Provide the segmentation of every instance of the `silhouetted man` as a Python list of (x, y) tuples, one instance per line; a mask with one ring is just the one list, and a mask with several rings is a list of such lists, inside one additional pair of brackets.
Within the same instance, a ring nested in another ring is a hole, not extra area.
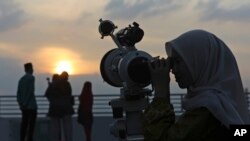
[(33, 134), (35, 127), (36, 118), (37, 114), (37, 105), (34, 93), (35, 78), (33, 75), (33, 68), (32, 63), (26, 63), (25, 65), (24, 63), (25, 75), (19, 80), (18, 84), (17, 95), (17, 100), (22, 113), (22, 118), (20, 130), (20, 140), (23, 141), (27, 140), (28, 141), (33, 141)]

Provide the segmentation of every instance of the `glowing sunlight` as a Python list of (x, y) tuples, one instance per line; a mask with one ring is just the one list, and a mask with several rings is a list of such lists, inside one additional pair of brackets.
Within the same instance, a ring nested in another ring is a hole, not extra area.
[(69, 72), (67, 73), (72, 74), (74, 73), (73, 70), (72, 64), (68, 61), (65, 60), (57, 62), (55, 70), (55, 73), (61, 74), (63, 71)]
[(98, 73), (99, 71), (98, 69), (99, 63), (98, 61), (86, 60), (77, 52), (74, 51), (66, 48), (70, 48), (69, 47), (49, 46), (45, 46), (47, 47), (42, 47), (34, 53), (34, 58), (31, 58), (36, 66), (36, 72), (41, 73), (52, 73), (50, 74), (56, 73), (60, 74), (63, 71), (67, 71), (70, 75), (89, 74)]

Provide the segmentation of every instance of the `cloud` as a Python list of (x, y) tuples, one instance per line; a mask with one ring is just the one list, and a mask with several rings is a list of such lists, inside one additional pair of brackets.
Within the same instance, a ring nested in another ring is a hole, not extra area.
[(105, 3), (105, 1), (95, 0), (91, 0), (91, 2), (86, 0), (35, 0), (37, 1), (31, 0), (17, 0), (22, 8), (27, 13), (37, 21), (44, 21), (44, 20), (48, 21), (48, 20), (56, 22), (73, 22), (79, 18), (83, 15), (92, 15), (99, 11), (101, 8)]
[(199, 1), (196, 6), (196, 9), (200, 10), (202, 13), (200, 19), (203, 21), (212, 21), (210, 20), (219, 21), (226, 21), (243, 22), (250, 22), (250, 3), (244, 3), (240, 5), (229, 4), (225, 6), (224, 4), (223, 6), (223, 2), (216, 0), (210, 0), (208, 1)]
[(22, 50), (18, 49), (18, 47), (12, 44), (2, 43), (0, 41), (0, 56), (3, 58), (10, 58), (10, 59), (14, 58), (18, 58), (18, 59), (22, 57), (23, 56), (25, 56), (25, 54)]
[(24, 11), (23, 11), (19, 8), (17, 4), (15, 4), (13, 0), (1, 0), (0, 3), (0, 32), (15, 28), (16, 28), (20, 26), (27, 20), (27, 16), (25, 15)]
[[(223, 21), (250, 22), (250, 15), (247, 13), (250, 13), (250, 2), (246, 1), (241, 1), (241, 2), (230, 0), (220, 0), (222, 1), (214, 0), (205, 0), (201, 1), (197, 0), (188, 1), (182, 0), (177, 1), (173, 0), (116, 0), (111, 0), (106, 6), (104, 10), (108, 17), (110, 17), (113, 19), (131, 19), (141, 17), (145, 18), (145, 17), (149, 18), (153, 16), (160, 15), (164, 15), (168, 14), (177, 15), (175, 14), (187, 8), (189, 11), (187, 15), (189, 14), (190, 10), (196, 13), (200, 13), (200, 17), (199, 17), (201, 21)], [(191, 9), (187, 7), (192, 6)]]
[(106, 13), (107, 11), (107, 15), (113, 19), (123, 19), (134, 18), (138, 16), (146, 17), (153, 16), (157, 15), (158, 14), (166, 13), (170, 11), (179, 9), (183, 3), (183, 1), (182, 0), (177, 2), (174, 0), (141, 0), (137, 1), (133, 0), (134, 1), (124, 0), (112, 0), (106, 5), (105, 10)]

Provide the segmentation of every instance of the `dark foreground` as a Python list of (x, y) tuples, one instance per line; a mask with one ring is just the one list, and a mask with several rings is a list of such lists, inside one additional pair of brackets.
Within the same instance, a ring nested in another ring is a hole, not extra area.
[[(109, 124), (113, 123), (113, 121), (114, 121), (112, 117), (95, 117), (94, 120), (92, 137), (93, 141), (114, 141), (118, 140), (118, 139), (112, 136), (109, 132)], [(19, 130), (20, 118), (0, 118), (0, 127), (1, 141), (18, 141), (19, 139)], [(49, 141), (49, 137), (51, 133), (49, 131), (50, 126), (49, 123), (49, 119), (47, 118), (38, 118), (37, 120), (34, 140), (37, 141)], [(73, 119), (73, 141), (85, 141), (85, 137), (83, 129), (77, 122), (75, 116)]]

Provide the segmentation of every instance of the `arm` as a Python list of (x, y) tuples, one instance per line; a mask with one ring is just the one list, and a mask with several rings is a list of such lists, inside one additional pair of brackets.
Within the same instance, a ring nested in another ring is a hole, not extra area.
[(26, 94), (24, 95), (26, 95), (24, 99), (24, 106), (27, 106), (30, 101), (34, 95), (35, 87), (35, 78), (32, 76), (31, 76), (27, 78), (26, 87)]
[(146, 109), (143, 114), (143, 121), (142, 123), (143, 127), (143, 131), (145, 139), (145, 141), (160, 141), (162, 137), (162, 135), (166, 134), (167, 128), (168, 130), (175, 121), (175, 115), (172, 106), (167, 102), (165, 98), (156, 98), (158, 97), (154, 98), (151, 104)]
[(56, 87), (52, 85), (54, 84), (50, 84), (49, 86), (48, 84), (48, 87), (45, 92), (45, 96), (50, 103), (54, 98), (55, 100), (55, 94), (56, 96), (55, 92), (56, 94), (55, 88)]
[(69, 87), (69, 92), (72, 97), (72, 88), (70, 83), (68, 81)]
[(20, 107), (22, 107), (23, 103), (22, 100), (22, 96), (21, 83), (21, 78), (18, 83), (17, 92), (17, 101)]
[(67, 81), (65, 84), (65, 88), (62, 89), (64, 89), (64, 93), (66, 94), (63, 94), (67, 97), (71, 97), (72, 95), (72, 91), (71, 84)]
[(176, 123), (171, 126), (168, 130), (165, 130), (165, 134), (162, 137), (161, 141), (184, 141), (207, 140), (207, 139), (215, 136), (214, 132), (219, 124), (209, 111), (205, 108), (202, 107), (200, 108), (185, 112), (179, 119)]
[(164, 62), (164, 60), (157, 60), (149, 64), (149, 67), (151, 72), (151, 76), (152, 84), (155, 90), (155, 96), (152, 102), (148, 108), (147, 108), (143, 114), (143, 129), (145, 141), (200, 141), (209, 139), (210, 140), (214, 140), (211, 138), (220, 133), (215, 131), (221, 128), (221, 125), (206, 108), (200, 108), (189, 111), (187, 111), (179, 118), (177, 122), (175, 122), (175, 117), (173, 109), (170, 103), (169, 92), (169, 68), (168, 62)]
[(32, 77), (26, 76), (22, 78), (21, 78), (18, 84), (17, 96), (17, 100), (19, 105), (21, 108), (25, 108), (28, 104), (28, 103), (31, 98), (33, 94), (34, 96), (34, 80), (35, 82), (33, 75)]
[(169, 75), (170, 69), (170, 63), (169, 59), (163, 59), (165, 58), (160, 59), (156, 58), (153, 62), (149, 62), (148, 64), (151, 76), (151, 80), (152, 86), (154, 90), (154, 98), (151, 104), (146, 109), (144, 113), (143, 114), (143, 130), (145, 138), (145, 141), (157, 141), (161, 140), (163, 134), (165, 134), (165, 129), (168, 129), (175, 121), (175, 115), (172, 107), (170, 103), (169, 85), (170, 79)]
[(68, 81), (68, 91), (70, 95), (71, 104), (74, 105), (75, 104), (75, 100), (73, 95), (72, 94), (72, 88), (70, 83)]
[(151, 76), (151, 80), (152, 86), (154, 90), (155, 95), (153, 96), (166, 99), (167, 102), (170, 103), (170, 93), (169, 88), (170, 78), (169, 74), (170, 70), (170, 61), (169, 57), (168, 59), (161, 58), (163, 59), (156, 59), (152, 62), (149, 62), (148, 66), (150, 71)]
[(175, 118), (173, 109), (172, 109), (171, 105), (167, 104), (163, 99), (154, 99), (152, 103), (148, 109), (144, 111), (143, 118), (144, 116), (143, 124), (143, 128), (145, 139), (145, 141), (200, 141), (209, 139), (210, 140), (215, 140), (217, 136), (222, 133), (218, 131), (221, 127), (221, 124), (213, 116), (207, 109), (202, 107), (200, 108), (185, 112), (184, 114), (180, 116), (178, 120), (175, 122)]

